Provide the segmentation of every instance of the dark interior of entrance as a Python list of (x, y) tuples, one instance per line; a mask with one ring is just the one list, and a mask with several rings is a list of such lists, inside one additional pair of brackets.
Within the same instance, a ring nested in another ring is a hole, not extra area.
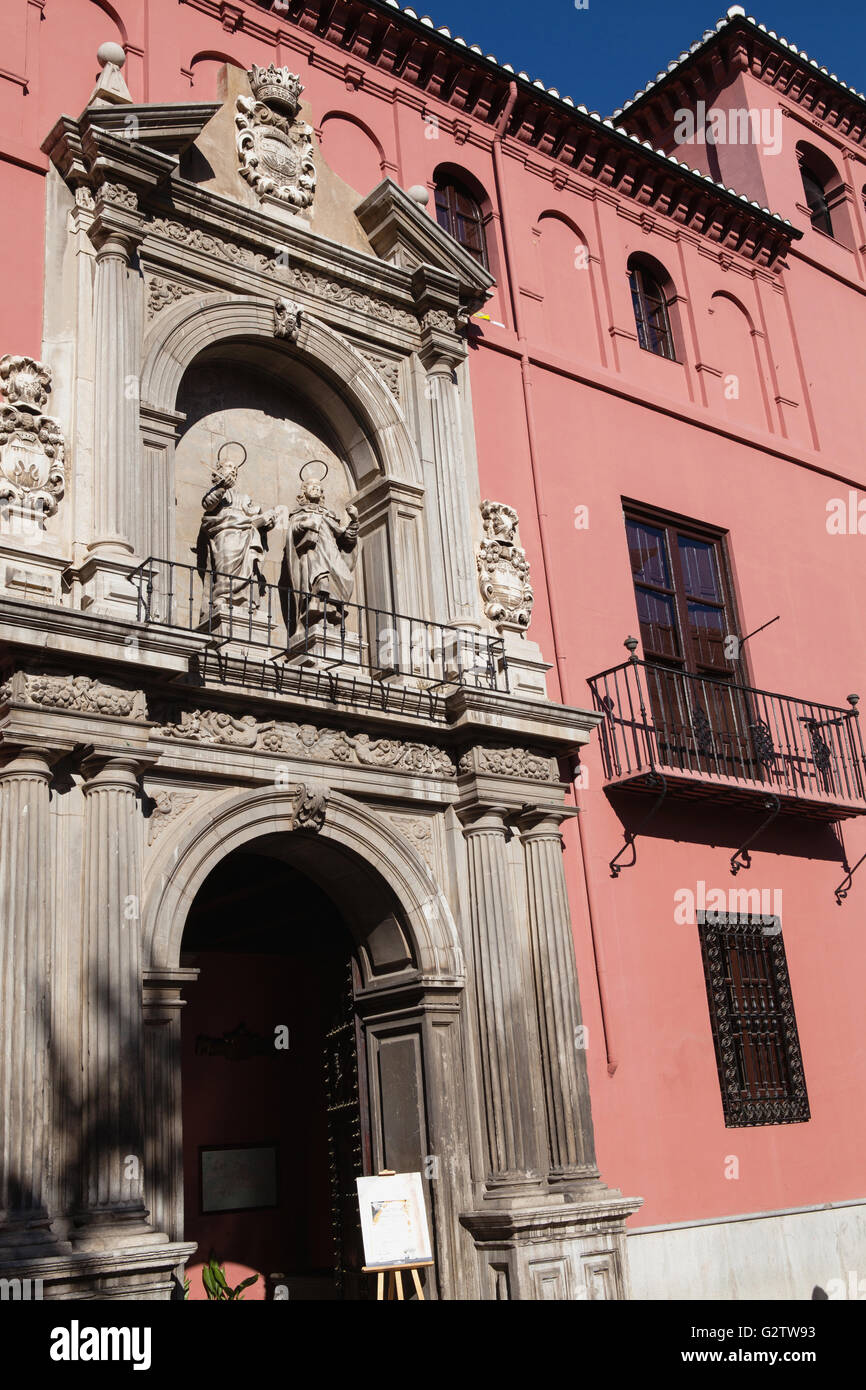
[(199, 981), (189, 987), (182, 1022), (185, 1239), (199, 1242), (191, 1262), (191, 1296), (203, 1297), (197, 1266), (214, 1254), (235, 1282), (249, 1269), (262, 1275), (255, 1288), (270, 1298), (342, 1298), (364, 1296), (366, 1280), (358, 1274), (363, 1261), (358, 1228), (355, 1176), (365, 1170), (366, 1136), (361, 1121), (363, 1095), (359, 1093), (359, 1031), (353, 1003), (354, 957), (352, 939), (328, 895), (303, 873), (270, 854), (236, 850), (215, 867), (195, 897), (184, 932), (182, 964), (199, 968)]

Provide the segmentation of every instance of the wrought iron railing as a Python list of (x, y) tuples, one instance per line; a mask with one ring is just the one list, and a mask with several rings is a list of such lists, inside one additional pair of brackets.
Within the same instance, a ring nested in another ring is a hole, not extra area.
[(193, 565), (150, 557), (132, 572), (131, 579), (138, 592), (138, 622), (208, 635), (210, 646), (229, 656), (239, 650), (256, 652), (263, 662), (307, 663), (313, 668), (360, 674), (377, 681), (407, 682), (418, 690), (465, 686), (508, 692), (508, 673), (503, 640), (475, 630), (408, 616), (398, 612), (339, 600), (322, 590), (308, 592), (258, 579), (242, 579), (209, 571), (202, 573)]
[(655, 771), (761, 787), (785, 798), (823, 802), (861, 802), (866, 794), (866, 765), (856, 695), (848, 696), (849, 708), (844, 709), (738, 685), (724, 679), (693, 674), (633, 659), (589, 679), (595, 708), (605, 716), (599, 728), (606, 780), (622, 782)]

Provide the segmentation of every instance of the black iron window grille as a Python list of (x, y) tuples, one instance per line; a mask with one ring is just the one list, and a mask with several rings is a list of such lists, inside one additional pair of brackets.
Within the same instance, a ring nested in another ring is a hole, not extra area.
[(698, 920), (710, 1014), (725, 1123), (729, 1127), (802, 1122), (811, 1119), (780, 919), (720, 913), (698, 913)]

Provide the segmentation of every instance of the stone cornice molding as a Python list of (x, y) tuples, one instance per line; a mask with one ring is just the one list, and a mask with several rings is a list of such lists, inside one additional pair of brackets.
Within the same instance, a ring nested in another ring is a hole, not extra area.
[[(245, 15), (245, 30), (276, 46), (279, 32), (316, 29), (318, 39), (340, 52), (334, 70), (342, 73), (348, 56), (362, 63), (363, 86), (378, 95), (375, 82), (367, 79), (377, 69), (418, 93), (418, 110), (434, 101), (456, 111), (451, 120), (464, 123), (469, 134), (494, 132), (515, 87), (518, 98), (510, 111), (507, 133), (534, 157), (532, 169), (547, 178), (551, 161), (578, 169), (599, 183), (615, 188), (621, 197), (655, 200), (660, 171), (668, 173), (674, 206), (663, 213), (688, 222), (713, 241), (732, 218), (745, 255), (771, 266), (780, 263), (791, 240), (802, 234), (787, 221), (634, 137), (625, 129), (561, 97), (558, 92), (498, 64), (496, 60), (382, 0), (336, 0), (324, 14), (315, 0), (301, 0), (280, 17), (280, 29), (275, 29), (272, 16)], [(204, 13), (218, 16), (217, 0), (186, 0)], [(329, 68), (329, 55), (318, 50), (309, 56), (319, 66)], [(412, 92), (404, 89), (399, 99), (410, 106)], [(625, 166), (640, 172), (636, 182)], [(385, 99), (396, 101), (395, 93), (384, 92)]]

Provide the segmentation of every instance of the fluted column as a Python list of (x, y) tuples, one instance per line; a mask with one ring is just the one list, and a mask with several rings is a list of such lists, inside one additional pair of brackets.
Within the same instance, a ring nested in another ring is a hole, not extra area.
[(434, 462), (436, 473), (436, 493), (443, 555), (447, 621), (459, 624), (479, 622), (476, 566), (457, 387), (453, 379), (453, 358), (436, 356), (427, 361), (425, 396), (430, 400)]
[(142, 237), (136, 194), (119, 184), (104, 184), (98, 192), (97, 212), (89, 234), (97, 247), (94, 298), (94, 447), (92, 535), (89, 549), (99, 554), (124, 555), (134, 550), (138, 445), (138, 317), (130, 267), (132, 256)]
[(49, 1064), (50, 1026), (50, 937), (49, 890), (52, 861), (50, 847), (49, 800), (50, 767), (47, 753), (37, 748), (25, 748), (0, 770), (0, 1015), (2, 1019), (2, 1045), (0, 1049), (0, 1257), (18, 1247), (22, 1253), (45, 1254), (58, 1245), (51, 1232), (46, 1189), (50, 1143), (48, 1101), (51, 1089)]
[(597, 1179), (585, 1046), (559, 824), (555, 817), (540, 810), (521, 818), (520, 827), (525, 856), (536, 1007), (538, 1017), (549, 1150), (549, 1178), (551, 1182)]
[(81, 1248), (99, 1248), (139, 1243), (142, 1239), (157, 1239), (147, 1221), (143, 1198), (142, 1090), (143, 1046), (141, 951), (141, 828), (137, 797), (137, 760), (114, 756), (88, 768), (89, 777), (83, 788), (85, 800), (82, 897), (83, 967), (81, 1191), (73, 1238)]
[(477, 1007), (488, 1151), (488, 1194), (516, 1197), (541, 1188), (543, 1156), (539, 1144), (542, 1098), (533, 1080), (536, 1069), (528, 1018), (531, 1002), (527, 995), (524, 958), (518, 923), (513, 910), (513, 894), (506, 849), (505, 807), (479, 807), (462, 813), (467, 847), (472, 934), (473, 975)]

